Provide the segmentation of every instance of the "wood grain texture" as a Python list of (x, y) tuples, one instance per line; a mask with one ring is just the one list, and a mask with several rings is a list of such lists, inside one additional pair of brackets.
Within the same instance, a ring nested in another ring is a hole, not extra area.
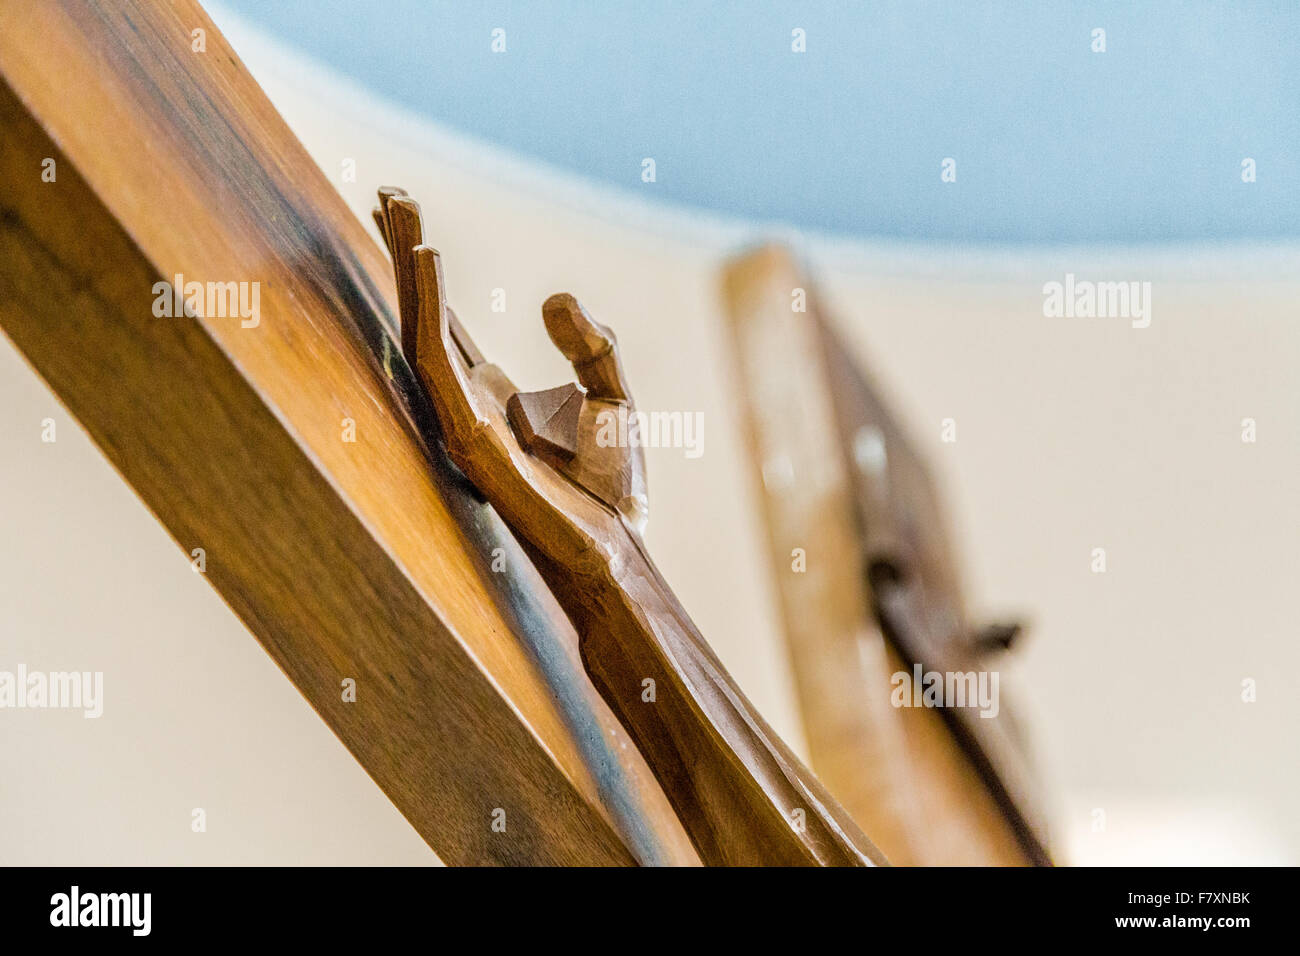
[[(1003, 773), (1023, 783), (1020, 762), (1004, 761), (998, 771), (935, 710), (896, 708), (890, 704), (891, 674), (912, 668), (909, 650), (882, 627), (868, 575), (869, 554), (880, 556), (901, 531), (894, 512), (906, 513), (912, 541), (923, 535), (936, 599), (930, 611), (961, 620), (960, 596), (942, 537), (943, 525), (927, 474), (818, 311), (808, 282), (786, 250), (768, 246), (730, 262), (723, 278), (755, 480), (771, 551), (771, 563), (814, 770), (894, 862), (910, 864), (1018, 864), (1047, 861), (1041, 843), (1025, 826), (1018, 805), (1007, 799)], [(894, 483), (872, 481), (874, 464), (893, 466)], [(792, 309), (794, 290), (804, 290), (807, 312)], [(905, 510), (894, 496), (903, 488), (917, 497)], [(876, 503), (870, 514), (861, 514), (861, 501)]]
[[(0, 6), (0, 182), (0, 324), (185, 550), (205, 547), (210, 582), (418, 831), (447, 863), (694, 863), (697, 857), (648, 768), (583, 673), (573, 630), (517, 542), (436, 447), (437, 421), (396, 344), (396, 296), (388, 264), (196, 3), (46, 1)], [(160, 318), (153, 315), (153, 285), (180, 274), (187, 281), (259, 283), (260, 322), (245, 328), (238, 317)], [(340, 700), (344, 676), (358, 682), (356, 703)], [(45, 156), (57, 160), (57, 182), (40, 180)], [(495, 808), (506, 810), (506, 832), (490, 828)], [(193, 29), (206, 30), (206, 51), (191, 49)]]
[[(553, 295), (541, 309), (551, 340), (572, 363), (580, 384), (562, 400), (550, 390), (522, 396), (499, 367), (476, 359), (464, 328), (453, 321), (439, 253), (424, 243), (423, 225), (396, 226), (409, 210), (404, 200), (382, 191), (376, 217), (390, 243), (399, 287), (416, 289), (416, 313), (403, 312), (402, 321), (417, 328), (415, 364), (438, 415), (448, 453), (520, 537), (578, 632), (583, 663), (601, 694), (640, 748), (703, 860), (710, 865), (874, 865), (885, 860), (848, 815), (764, 721), (726, 671), (649, 558), (639, 533), (646, 511), (643, 455), (636, 441), (600, 423), (617, 408), (629, 421), (635, 413), (612, 332), (592, 319), (570, 294)], [(558, 445), (538, 436), (576, 396), (578, 406), (562, 426), (575, 437)]]

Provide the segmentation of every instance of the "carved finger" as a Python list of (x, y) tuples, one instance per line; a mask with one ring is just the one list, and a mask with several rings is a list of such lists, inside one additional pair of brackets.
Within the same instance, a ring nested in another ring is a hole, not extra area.
[[(414, 289), (414, 277), (404, 278), (405, 255), (399, 260), (394, 248), (412, 249), (423, 242), (423, 226), (419, 206), (401, 187), (380, 187), (379, 192), (380, 206), (372, 210), (372, 215), (394, 261), (395, 278), (398, 289), (403, 353), (414, 367), (418, 342), (418, 310)], [(469, 367), (485, 362), (481, 353), (454, 313), (448, 309), (448, 318), (452, 337)]]
[(562, 293), (549, 297), (543, 305), (543, 317), (550, 339), (572, 364), (578, 380), (592, 397), (619, 402), (629, 402), (631, 398), (619, 357), (615, 336), (608, 328), (594, 321), (571, 294)]
[(393, 253), (392, 235), (388, 220), (387, 202), (390, 197), (407, 195), (406, 191), (399, 187), (379, 187), (378, 194), (379, 205), (372, 210), (372, 216), (389, 252), (391, 257)]
[(415, 357), (418, 340), (419, 311), (417, 302), (414, 249), (423, 243), (423, 231), (419, 205), (412, 199), (404, 195), (392, 195), (386, 199), (387, 221), (394, 265), (401, 323), (402, 350), (409, 362)]
[(453, 340), (445, 297), (445, 282), (439, 253), (429, 246), (419, 245), (413, 251), (413, 265), (418, 314), (418, 340), (415, 352), (418, 373), (429, 393), (449, 442), (458, 444), (463, 451), (480, 421), (473, 404), (467, 363), (461, 350)]

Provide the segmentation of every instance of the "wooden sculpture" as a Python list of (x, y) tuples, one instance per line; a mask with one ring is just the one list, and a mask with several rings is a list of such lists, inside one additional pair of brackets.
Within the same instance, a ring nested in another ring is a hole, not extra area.
[(705, 864), (867, 865), (884, 861), (859, 828), (752, 707), (705, 642), (647, 555), (640, 533), (646, 516), (644, 466), (638, 450), (600, 440), (602, 418), (631, 401), (613, 336), (568, 295), (551, 296), (542, 309), (550, 339), (573, 364), (578, 383), (539, 393), (520, 393), (500, 369), (484, 360), (448, 306), (438, 252), (424, 244), (418, 205), (398, 190), (384, 189), (375, 215), (393, 258), (402, 313), (402, 340), (435, 407), (447, 453), (516, 532), (578, 632), (583, 663), (598, 690), (639, 746)]
[[(437, 253), (426, 246), (417, 205), (398, 190), (383, 190), (379, 220), (392, 268), (195, 0), (43, 0), (0, 7), (0, 325), (176, 541), (183, 560), (205, 548), (206, 579), (419, 833), (447, 864), (871, 863), (884, 859), (861, 831), (880, 832), (911, 862), (886, 813), (872, 816), (852, 783), (905, 768), (936, 819), (1013, 847), (971, 859), (1020, 861), (1032, 855), (1010, 809), (1023, 805), (1001, 764), (981, 777), (969, 753), (997, 754), (982, 743), (960, 750), (950, 729), (906, 736), (911, 751), (940, 755), (917, 767), (876, 762), (843, 746), (830, 761), (812, 720), (814, 763), (853, 811), (852, 818), (780, 741), (735, 686), (645, 553), (646, 490), (640, 451), (601, 440), (601, 421), (632, 403), (612, 336), (567, 295), (548, 299), (542, 315), (553, 341), (574, 365), (577, 383), (524, 394), (481, 356), (447, 305)], [(876, 588), (845, 591), (852, 613), (877, 607), (898, 652), (930, 658), (951, 646), (920, 605), (945, 595), (940, 577), (921, 592), (890, 587), (890, 550), (873, 545)], [(244, 282), (260, 287), (260, 312), (252, 322), (208, 310), (158, 316), (155, 290), (194, 282), (209, 288)], [(828, 630), (826, 670), (844, 663)], [(340, 697), (342, 679), (356, 681), (355, 701)], [(504, 571), (488, 567), (495, 551), (506, 555)], [(207, 35), (203, 53), (190, 46), (197, 30)], [(908, 817), (914, 839), (927, 821)]]
[[(288, 127), (205, 12), (193, 0), (41, 0), (0, 10), (0, 325), (175, 540), (180, 562), (201, 546), (208, 556), (204, 576), (423, 839), (447, 864), (604, 865), (697, 863), (699, 858), (644, 760), (583, 672), (573, 628), (509, 530), (433, 443), (435, 413), (396, 341), (398, 308), (388, 259)], [(204, 284), (238, 280), (261, 285), (257, 325), (219, 314), (156, 316), (154, 288), (178, 277)], [(190, 47), (195, 29), (207, 31), (204, 53)], [(356, 699), (341, 699), (344, 678), (356, 681)], [(507, 557), (500, 573), (490, 567), (497, 549)]]
[[(729, 262), (723, 278), (756, 485), (763, 509), (783, 619), (813, 766), (892, 862), (914, 864), (1043, 864), (1049, 862), (1045, 831), (1023, 750), (1004, 700), (996, 718), (978, 717), (968, 708), (917, 709), (891, 707), (891, 675), (914, 671), (971, 672), (997, 666), (996, 653), (1014, 637), (1014, 628), (969, 628), (936, 494), (926, 467), (831, 325), (821, 314), (807, 279), (786, 250), (770, 245)], [(794, 548), (806, 549), (806, 569), (790, 574), (790, 555)], [(807, 310), (792, 309), (792, 291), (803, 289)]]

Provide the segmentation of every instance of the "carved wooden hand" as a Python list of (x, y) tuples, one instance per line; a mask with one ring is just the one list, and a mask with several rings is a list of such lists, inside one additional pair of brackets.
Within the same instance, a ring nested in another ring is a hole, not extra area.
[(439, 252), (424, 244), (419, 208), (401, 189), (384, 188), (374, 216), (394, 261), (401, 316), (403, 350), (433, 401), (449, 457), (481, 491), (518, 536), (578, 632), (583, 663), (596, 687), (637, 743), (705, 863), (739, 865), (868, 865), (884, 862), (878, 851), (749, 703), (703, 639), (647, 555), (640, 535), (647, 516), (644, 464), (640, 449), (602, 440), (620, 430), (604, 427), (631, 401), (612, 332), (592, 320), (570, 294), (553, 295), (542, 308), (549, 337), (573, 364), (578, 382), (535, 393), (520, 393), (500, 369), (485, 361), (447, 305)]

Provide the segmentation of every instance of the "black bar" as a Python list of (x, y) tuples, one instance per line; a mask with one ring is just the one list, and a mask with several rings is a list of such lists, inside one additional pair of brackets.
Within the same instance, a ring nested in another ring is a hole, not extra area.
[[(1295, 874), (1284, 869), (971, 869), (597, 871), (593, 870), (169, 868), (0, 868), (0, 935), (6, 947), (22, 941), (130, 944), (237, 941), (335, 944), (349, 938), (376, 944), (418, 941), (421, 949), (459, 951), (501, 944), (505, 935), (520, 934), (534, 946), (570, 946), (583, 951), (642, 943), (676, 950), (677, 944), (718, 933), (729, 943), (793, 929), (809, 950), (869, 950), (884, 936), (912, 937), (914, 945), (968, 946), (981, 950), (1016, 939), (1055, 944), (1129, 937), (1144, 944), (1210, 939), (1217, 945), (1235, 945), (1260, 929), (1285, 932), (1293, 914), (1282, 914)], [(77, 921), (104, 913), (124, 926), (72, 926), (68, 924), (74, 885), (80, 905)], [(142, 894), (106, 900), (100, 894)], [(142, 914), (148, 893), (148, 934)], [(831, 941), (843, 932), (849, 947)]]

